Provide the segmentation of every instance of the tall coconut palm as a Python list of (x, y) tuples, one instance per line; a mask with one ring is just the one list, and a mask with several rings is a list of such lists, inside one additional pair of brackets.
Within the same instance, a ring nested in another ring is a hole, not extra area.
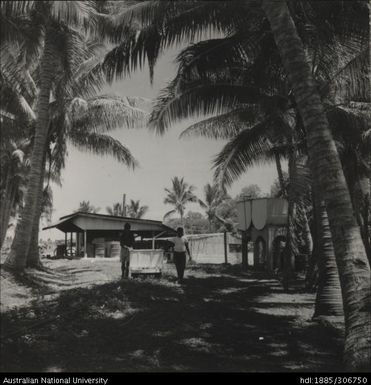
[(164, 217), (165, 218), (175, 213), (179, 213), (182, 225), (184, 221), (185, 206), (189, 203), (193, 202), (197, 202), (198, 200), (194, 193), (195, 188), (184, 181), (184, 178), (174, 177), (171, 182), (172, 182), (171, 188), (164, 188), (167, 195), (164, 200), (164, 203), (174, 206), (174, 208), (165, 214)]
[[(74, 98), (70, 103), (67, 103), (67, 111), (66, 116), (58, 114), (51, 119), (51, 134), (53, 137), (53, 149), (50, 153), (48, 175), (53, 174), (54, 178), (59, 176), (65, 163), (65, 159), (67, 152), (66, 142), (72, 145), (81, 151), (86, 151), (101, 156), (111, 156), (119, 162), (133, 169), (137, 164), (129, 149), (120, 142), (106, 133), (112, 129), (133, 126), (144, 118), (145, 112), (131, 106), (128, 99), (133, 104), (135, 99), (127, 98), (123, 100), (117, 97), (110, 97), (106, 95), (100, 95), (86, 100)], [(39, 211), (35, 218), (33, 229), (32, 241), (27, 261), (27, 266), (35, 266), (39, 265), (38, 243), (39, 223), (42, 205), (42, 193), (39, 197), (38, 207)], [(84, 106), (78, 113), (73, 113), (77, 103)], [(43, 179), (39, 188), (42, 190)]]
[[(303, 124), (307, 133), (307, 143), (312, 172), (316, 182), (325, 199), (331, 231), (334, 243), (337, 265), (339, 270), (343, 296), (346, 327), (346, 335), (344, 357), (348, 369), (367, 369), (371, 360), (370, 338), (371, 332), (369, 304), (371, 300), (370, 296), (370, 268), (358, 225), (353, 215), (353, 208), (337, 151), (329, 129), (328, 121), (309, 66), (305, 56), (302, 42), (297, 33), (295, 25), (285, 2), (272, 2), (264, 0), (262, 6), (270, 23), (277, 46), (282, 58), (282, 62), (293, 90)], [(357, 287), (353, 284), (357, 280)]]
[[(77, 87), (83, 78), (89, 76), (95, 67), (84, 72), (78, 69), (78, 76), (74, 76), (69, 82), (71, 91), (69, 97), (77, 94), (80, 98), (58, 100), (50, 105), (52, 113), (49, 131), (49, 137), (53, 147), (53, 151), (45, 150), (49, 153), (48, 170), (48, 176), (58, 177), (64, 165), (64, 159), (66, 155), (66, 140), (83, 151), (89, 151), (99, 155), (110, 155), (130, 167), (134, 167), (136, 163), (129, 150), (118, 141), (109, 136), (106, 132), (123, 126), (132, 127), (144, 120), (146, 113), (135, 107), (141, 101), (136, 98), (121, 98), (102, 95), (81, 99), (81, 96), (92, 94), (91, 86), (82, 84)], [(27, 260), (27, 266), (36, 266), (40, 264), (38, 249), (39, 220), (42, 206), (42, 194), (39, 195), (40, 200), (37, 204), (38, 212), (35, 216), (30, 249)], [(40, 191), (43, 187), (44, 176), (40, 180)], [(48, 159), (43, 159), (44, 165)], [(82, 65), (86, 64), (83, 60)]]
[[(40, 180), (43, 174), (43, 159), (48, 137), (49, 119), (49, 103), (57, 68), (62, 65), (68, 75), (75, 59), (79, 53), (80, 43), (83, 38), (83, 34), (74, 28), (86, 27), (94, 18), (94, 8), (93, 3), (76, 1), (70, 2), (58, 2), (46, 1), (44, 2), (28, 2), (25, 16), (33, 27), (37, 26), (35, 34), (43, 36), (43, 49), (39, 67), (40, 85), (36, 110), (37, 114), (36, 126), (32, 154), (30, 162), (30, 174), (22, 217), (17, 226), (11, 250), (5, 264), (8, 268), (17, 269), (23, 269), (26, 264), (26, 260), (31, 240), (33, 220), (37, 210), (37, 204), (40, 193)], [(4, 6), (11, 8), (16, 12), (20, 10), (20, 3), (15, 1), (13, 6), (7, 1)]]
[(148, 210), (148, 206), (145, 205), (143, 206), (140, 205), (140, 200), (136, 200), (136, 201), (131, 199), (129, 204), (128, 207), (128, 213), (129, 217), (140, 219), (141, 218), (145, 215)]
[[(90, 41), (84, 37), (81, 29), (61, 32), (56, 27), (55, 33), (61, 33), (61, 39), (70, 44), (76, 44), (75, 53), (80, 52), (80, 56), (68, 56), (74, 51), (67, 51), (71, 47), (67, 44), (66, 49), (67, 61), (62, 62), (68, 66), (68, 71), (60, 70), (61, 66), (57, 67), (54, 72), (53, 91), (56, 101), (49, 104), (51, 124), (48, 131), (48, 137), (57, 137), (58, 141), (56, 148), (60, 155), (53, 154), (58, 160), (59, 164), (63, 166), (63, 152), (65, 152), (64, 137), (68, 136), (69, 140), (76, 146), (82, 149), (92, 151), (100, 155), (113, 154), (119, 161), (135, 167), (135, 161), (129, 151), (121, 143), (106, 135), (102, 132), (122, 126), (133, 126), (133, 121), (143, 117), (143, 111), (136, 108), (137, 100), (130, 98), (122, 99), (96, 95), (99, 90), (104, 83), (101, 70), (100, 57), (94, 53), (100, 49), (98, 41)], [(54, 4), (45, 5), (51, 13), (58, 12), (58, 16), (64, 17), (63, 12), (68, 12), (73, 20), (73, 12), (95, 12), (93, 2), (85, 6), (76, 2), (67, 2), (63, 5), (59, 4), (56, 11)], [(40, 208), (43, 175), (40, 175), (39, 193), (34, 203), (36, 208)], [(33, 240), (37, 240), (39, 217), (37, 213), (34, 217), (33, 234)], [(7, 266), (16, 266), (15, 260), (16, 252), (7, 259)], [(18, 267), (24, 266), (24, 258), (19, 258), (20, 265)], [(79, 108), (74, 108), (81, 101)], [(60, 61), (56, 56), (57, 65)], [(33, 9), (37, 12), (43, 9)], [(88, 98), (82, 101), (81, 97)], [(32, 248), (37, 251), (37, 246)], [(17, 236), (14, 241), (16, 244)]]

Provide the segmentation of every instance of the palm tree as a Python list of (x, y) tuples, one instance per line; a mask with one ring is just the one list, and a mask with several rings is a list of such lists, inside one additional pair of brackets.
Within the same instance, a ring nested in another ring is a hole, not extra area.
[(220, 220), (220, 216), (216, 213), (219, 207), (223, 202), (228, 197), (224, 191), (220, 189), (218, 185), (212, 185), (208, 183), (204, 187), (204, 200), (199, 199), (199, 203), (201, 207), (205, 209), (207, 217), (209, 224), (209, 232), (214, 232), (214, 224), (216, 220)]
[(28, 2), (24, 7), (20, 2), (16, 2), (12, 5), (8, 2), (1, 6), (13, 10), (14, 14), (21, 10), (32, 26), (36, 26), (41, 28), (34, 28), (34, 35), (38, 35), (34, 39), (39, 41), (43, 38), (44, 45), (39, 66), (40, 85), (36, 108), (37, 114), (35, 133), (32, 154), (30, 162), (30, 174), (22, 217), (17, 225), (15, 235), (10, 253), (5, 263), (8, 268), (17, 269), (23, 269), (26, 264), (26, 260), (31, 241), (33, 222), (34, 217), (37, 213), (40, 191), (40, 181), (44, 172), (43, 161), (48, 137), (49, 119), (49, 105), (51, 93), (58, 67), (64, 65), (65, 74), (70, 73), (74, 58), (78, 58), (80, 43), (84, 37), (81, 32), (77, 32), (76, 28), (86, 27), (94, 18), (94, 8), (92, 3), (75, 1), (69, 2), (65, 1), (57, 2), (47, 1), (43, 2)]
[[(137, 108), (139, 98), (124, 98), (110, 97), (102, 95), (95, 96), (104, 83), (101, 68), (102, 58), (101, 47), (97, 41), (87, 39), (78, 43), (81, 52), (80, 57), (76, 57), (70, 71), (57, 71), (54, 81), (54, 94), (57, 100), (49, 104), (51, 124), (48, 131), (48, 140), (54, 143), (54, 149), (50, 155), (49, 166), (49, 176), (54, 173), (57, 178), (64, 165), (64, 158), (66, 154), (66, 137), (74, 145), (83, 150), (87, 150), (102, 155), (112, 155), (119, 161), (133, 167), (137, 164), (129, 150), (119, 142), (103, 132), (124, 126), (131, 127), (138, 123), (145, 115), (143, 111)], [(44, 177), (40, 175), (39, 192), (35, 203), (36, 211), (32, 228), (32, 242), (37, 243), (31, 247), (37, 253), (38, 249), (37, 245), (41, 202), (42, 182)], [(39, 259), (30, 249), (27, 262)], [(65, 4), (66, 7), (70, 6), (79, 8), (83, 4)], [(8, 258), (7, 264), (13, 266), (14, 253), (12, 258)], [(46, 153), (49, 145), (44, 148)], [(48, 160), (43, 159), (43, 164)], [(76, 45), (78, 40), (74, 39)]]
[(100, 209), (101, 208), (97, 208), (90, 204), (90, 201), (81, 201), (78, 208), (74, 211), (76, 212), (89, 213), (97, 213)]
[(314, 317), (325, 316), (339, 316), (343, 315), (343, 307), (341, 289), (337, 268), (334, 250), (326, 209), (324, 202), (319, 199), (317, 199), (315, 203), (316, 217), (316, 224), (319, 234), (322, 234), (319, 238), (319, 252), (321, 256), (318, 260), (319, 268), (319, 272), (318, 285), (315, 306)]
[[(91, 92), (89, 87), (76, 87), (76, 83), (80, 82), (82, 77), (81, 69), (79, 72), (79, 78), (74, 77), (71, 82), (73, 93), (78, 90), (80, 98), (73, 97), (72, 101), (64, 100), (62, 105), (53, 113), (49, 130), (53, 149), (46, 150), (49, 165), (47, 172), (49, 180), (52, 175), (54, 179), (59, 179), (60, 172), (64, 165), (64, 159), (66, 155), (66, 139), (81, 150), (90, 151), (99, 155), (111, 155), (121, 162), (131, 167), (136, 166), (136, 161), (132, 156), (129, 150), (119, 142), (104, 132), (125, 126), (132, 126), (143, 119), (145, 112), (135, 107), (137, 102), (137, 98), (121, 98), (102, 95), (98, 97), (91, 97), (85, 100), (80, 97)], [(35, 216), (31, 245), (27, 260), (27, 266), (38, 266), (40, 262), (38, 252), (39, 214)], [(50, 107), (52, 111), (56, 109), (52, 103)], [(37, 205), (41, 211), (41, 201)], [(40, 187), (42, 191), (43, 182), (42, 178)], [(84, 76), (90, 75), (90, 69)], [(46, 158), (42, 161), (46, 164)]]
[[(50, 132), (54, 135), (53, 144), (53, 150), (48, 152), (49, 156), (49, 164), (48, 177), (52, 176), (58, 179), (64, 166), (66, 154), (66, 141), (70, 143), (81, 151), (87, 151), (97, 155), (103, 156), (110, 155), (118, 161), (134, 169), (137, 164), (129, 149), (120, 142), (109, 135), (105, 132), (118, 128), (127, 127), (131, 127), (140, 122), (145, 115), (145, 112), (134, 107), (137, 98), (129, 98), (123, 99), (116, 97), (112, 97), (105, 95), (99, 95), (85, 100), (80, 98), (75, 98), (64, 107), (67, 111), (65, 116), (58, 114), (52, 117)], [(33, 229), (32, 242), (28, 256), (27, 263), (28, 266), (37, 266), (40, 264), (38, 248), (39, 218), (42, 211), (42, 201), (38, 201), (38, 205), (40, 215), (35, 217)], [(75, 113), (76, 105), (83, 106), (82, 111)], [(80, 96), (87, 92), (85, 89), (80, 89)], [(40, 189), (42, 190), (43, 183), (41, 181)]]
[[(343, 295), (346, 330), (346, 335), (344, 357), (347, 367), (354, 370), (368, 368), (371, 361), (369, 339), (371, 332), (370, 315), (367, 309), (370, 302), (370, 268), (358, 225), (353, 215), (353, 207), (338, 154), (329, 128), (328, 121), (309, 66), (306, 59), (302, 43), (285, 2), (274, 2), (263, 0), (262, 5), (268, 19), (290, 83), (292, 87), (295, 98), (307, 135), (307, 143), (312, 172), (316, 182), (325, 199), (340, 277)], [(357, 289), (353, 283), (357, 281)]]
[(131, 199), (130, 202), (130, 204), (128, 206), (128, 213), (129, 217), (140, 219), (141, 218), (145, 215), (148, 210), (148, 206), (145, 205), (143, 206), (140, 205), (140, 200), (136, 200), (136, 201)]
[(172, 180), (172, 184), (171, 188), (164, 188), (167, 195), (164, 201), (165, 204), (169, 204), (175, 207), (164, 215), (164, 219), (173, 214), (178, 213), (180, 217), (182, 225), (184, 220), (185, 207), (188, 203), (195, 202), (198, 200), (194, 193), (194, 186), (190, 185), (184, 181), (183, 176), (182, 178), (174, 177)]

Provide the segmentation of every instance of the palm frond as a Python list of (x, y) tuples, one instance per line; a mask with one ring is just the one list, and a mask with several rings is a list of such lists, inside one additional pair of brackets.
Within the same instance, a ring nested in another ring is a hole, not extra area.
[(331, 128), (334, 135), (337, 140), (342, 140), (348, 143), (361, 143), (363, 133), (367, 131), (370, 127), (371, 113), (368, 105), (366, 109), (362, 108), (359, 103), (347, 106), (338, 106), (332, 107), (330, 106), (327, 112), (327, 116)]
[(280, 126), (284, 125), (277, 119), (268, 118), (249, 129), (243, 130), (227, 143), (222, 150), (217, 156), (214, 161), (215, 172), (214, 177), (216, 184), (222, 187), (231, 185), (237, 178), (251, 166), (268, 162), (274, 161), (275, 158), (273, 150), (275, 145), (267, 138), (270, 136), (270, 131), (276, 130), (280, 130)]
[(289, 178), (288, 185), (288, 189), (290, 189), (290, 196), (294, 201), (297, 205), (301, 205), (310, 206), (311, 202), (311, 194), (310, 194), (313, 182), (310, 170), (308, 165), (308, 161), (307, 157), (298, 157), (296, 160), (294, 169), (292, 173)]
[[(148, 60), (150, 71), (161, 53), (166, 49), (176, 44), (198, 40), (214, 33), (230, 33), (238, 28), (237, 26), (252, 20), (257, 9), (248, 8), (248, 12), (245, 3), (238, 1), (231, 2), (221, 1), (195, 1), (191, 0), (182, 2), (166, 1), (153, 1), (135, 2), (131, 5), (124, 7), (123, 12), (117, 12), (114, 22), (110, 21), (110, 29), (114, 30), (113, 23), (119, 28), (130, 23), (137, 23), (142, 26), (136, 36), (126, 39), (109, 53), (104, 67), (110, 80), (121, 77), (143, 66)], [(237, 12), (239, 8), (241, 12)]]
[(96, 16), (96, 2), (91, 0), (85, 1), (54, 1), (49, 3), (51, 4), (50, 11), (50, 16), (58, 23), (67, 25), (73, 27), (82, 27), (86, 28), (89, 26), (93, 25), (93, 22)]
[(73, 122), (74, 129), (83, 129), (98, 133), (113, 130), (119, 128), (139, 128), (144, 126), (146, 122), (147, 114), (146, 112), (136, 107), (137, 104), (143, 103), (143, 98), (138, 99), (134, 98), (120, 97), (101, 95), (101, 96), (89, 99), (87, 102), (87, 107), (86, 112)]
[(1, 46), (0, 57), (0, 80), (2, 87), (2, 91), (5, 87), (21, 95), (27, 99), (25, 100), (33, 100), (36, 96), (36, 91), (33, 80), (24, 65), (17, 60), (19, 53), (11, 44), (4, 44)]
[(191, 75), (194, 80), (194, 76), (203, 77), (206, 73), (213, 72), (220, 70), (224, 71), (236, 68), (242, 72), (244, 65), (247, 65), (247, 56), (241, 44), (241, 40), (239, 35), (233, 35), (232, 37), (208, 40), (197, 43), (190, 46), (185, 49), (177, 56), (176, 61), (178, 64), (178, 74), (183, 78), (187, 79), (191, 77)]
[(176, 213), (176, 210), (174, 209), (172, 210), (171, 210), (164, 214), (166, 215), (163, 216), (163, 220), (164, 220), (170, 216)]
[(128, 148), (123, 145), (122, 143), (108, 135), (101, 134), (88, 131), (81, 131), (70, 131), (69, 139), (74, 146), (83, 151), (87, 151), (101, 156), (111, 156), (121, 163), (122, 163), (133, 169), (138, 166), (138, 163), (133, 156)]
[(255, 105), (247, 105), (241, 108), (203, 120), (192, 125), (187, 128), (180, 134), (180, 138), (195, 137), (199, 137), (200, 136), (212, 139), (228, 139), (235, 136), (244, 129), (256, 122), (260, 114), (259, 107)]
[[(348, 101), (370, 102), (370, 96), (371, 94), (369, 78), (369, 64), (370, 51), (368, 47), (359, 52), (358, 52), (350, 58), (341, 59), (344, 64), (338, 68), (336, 68), (336, 72), (328, 76), (328, 81), (322, 86), (321, 91), (324, 94), (335, 94), (337, 99), (337, 100)], [(331, 58), (333, 61), (333, 56)]]
[(158, 134), (162, 134), (175, 122), (193, 116), (201, 116), (226, 113), (229, 110), (239, 108), (243, 104), (257, 103), (259, 100), (270, 99), (270, 97), (261, 93), (258, 88), (224, 83), (206, 84), (197, 82), (195, 85), (189, 85), (186, 91), (179, 93), (177, 89), (177, 85), (176, 80), (170, 83), (168, 87), (164, 89), (156, 101), (151, 114), (149, 122), (150, 128), (155, 130)]

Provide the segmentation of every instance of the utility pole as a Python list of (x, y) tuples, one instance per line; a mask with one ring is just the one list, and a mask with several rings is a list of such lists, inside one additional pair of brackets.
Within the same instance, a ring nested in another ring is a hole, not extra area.
[(127, 216), (126, 203), (126, 194), (123, 194), (123, 200), (122, 204), (123, 216), (125, 217)]

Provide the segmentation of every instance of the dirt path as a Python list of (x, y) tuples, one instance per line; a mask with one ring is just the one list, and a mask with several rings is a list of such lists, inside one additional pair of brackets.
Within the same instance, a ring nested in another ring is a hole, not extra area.
[(313, 309), (313, 295), (296, 292), (284, 295), (278, 281), (257, 273), (242, 273), (232, 268), (194, 268), (188, 271), (188, 279), (182, 287), (174, 284), (172, 266), (161, 280), (135, 280), (124, 282), (115, 281), (91, 288), (78, 288), (66, 291), (52, 301), (37, 301), (30, 306), (5, 312), (2, 316), (1, 371), (106, 371), (110, 372), (139, 371), (317, 371), (341, 370), (340, 357), (341, 337), (336, 333), (310, 321)]

